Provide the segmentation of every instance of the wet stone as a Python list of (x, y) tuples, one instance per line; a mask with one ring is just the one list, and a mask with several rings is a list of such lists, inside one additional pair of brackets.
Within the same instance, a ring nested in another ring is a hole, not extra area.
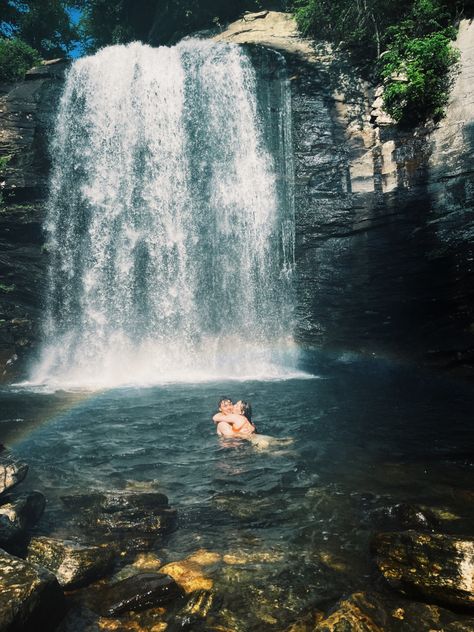
[(149, 553), (141, 553), (136, 556), (133, 562), (123, 567), (116, 573), (114, 575), (112, 579), (113, 582), (119, 581), (143, 572), (158, 572), (163, 565), (161, 560), (153, 553), (147, 552)]
[(431, 534), (414, 531), (378, 533), (373, 539), (373, 548), (376, 564), (391, 586), (407, 594), (421, 595), (425, 598), (444, 604), (467, 607), (474, 607), (474, 540), (455, 537), (439, 534)]
[(69, 610), (55, 632), (101, 632), (98, 624), (99, 616), (94, 612), (83, 606), (74, 607)]
[(160, 572), (165, 573), (173, 578), (182, 589), (188, 594), (200, 590), (210, 590), (213, 586), (213, 580), (205, 575), (201, 565), (189, 559), (185, 559), (169, 563), (161, 568)]
[(0, 507), (0, 545), (5, 545), (25, 535), (26, 531), (37, 523), (45, 510), (46, 500), (42, 493), (35, 491), (22, 494), (16, 497), (6, 496), (3, 503)]
[(1, 494), (9, 490), (19, 483), (25, 478), (28, 471), (28, 465), (19, 461), (13, 457), (9, 450), (5, 449), (2, 445), (0, 452), (0, 494)]
[(199, 590), (190, 594), (188, 600), (181, 610), (179, 610), (173, 620), (172, 630), (196, 630), (199, 626), (203, 624), (212, 610), (219, 610), (222, 600), (217, 598), (216, 592), (205, 590)]
[(127, 491), (111, 493), (100, 493), (63, 497), (63, 503), (73, 513), (72, 522), (79, 527), (91, 532), (134, 538), (138, 541), (140, 546), (147, 543), (142, 538), (158, 537), (172, 531), (176, 525), (177, 511), (169, 507), (168, 498), (163, 494), (156, 492), (137, 493)]
[(138, 611), (162, 605), (179, 598), (182, 592), (176, 582), (170, 576), (159, 573), (141, 573), (123, 580), (101, 591), (98, 597), (96, 608), (103, 616), (115, 616), (128, 611)]
[(61, 586), (70, 589), (84, 586), (106, 575), (113, 563), (115, 551), (109, 547), (102, 547), (83, 544), (77, 541), (69, 540), (61, 540), (44, 537), (38, 537), (31, 540), (28, 549), (28, 561), (40, 564), (55, 574)]
[(0, 549), (0, 632), (32, 631), (45, 632), (54, 629), (63, 613), (64, 595), (55, 577), (50, 571), (4, 552)]
[(474, 619), (466, 615), (458, 614), (438, 606), (390, 597), (379, 593), (357, 592), (342, 599), (329, 611), (326, 617), (321, 619), (321, 612), (316, 612), (312, 615), (316, 624), (311, 626), (311, 614), (307, 616), (288, 628), (286, 632), (431, 632), (465, 632), (474, 630)]
[(428, 509), (419, 507), (408, 503), (399, 503), (394, 505), (378, 508), (373, 510), (370, 515), (371, 522), (381, 529), (393, 530), (395, 529), (404, 530), (415, 529), (419, 531), (433, 531), (438, 528), (439, 522), (434, 513)]

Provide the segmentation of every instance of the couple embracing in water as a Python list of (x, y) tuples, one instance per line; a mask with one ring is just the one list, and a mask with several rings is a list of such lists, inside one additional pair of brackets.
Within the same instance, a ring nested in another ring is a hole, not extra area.
[(252, 411), (250, 403), (240, 400), (234, 404), (230, 398), (226, 397), (221, 397), (218, 402), (218, 412), (213, 416), (213, 420), (217, 425), (217, 434), (227, 438), (232, 437), (247, 438), (256, 433), (256, 428), (252, 421)]

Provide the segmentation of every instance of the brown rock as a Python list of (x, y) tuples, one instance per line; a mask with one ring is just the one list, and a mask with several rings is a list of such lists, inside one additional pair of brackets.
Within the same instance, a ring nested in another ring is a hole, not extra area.
[(182, 592), (172, 577), (163, 573), (140, 573), (110, 586), (98, 595), (97, 610), (106, 617), (113, 617), (125, 612), (144, 610), (170, 602), (180, 597)]
[(392, 586), (406, 593), (420, 594), (429, 599), (450, 605), (474, 607), (474, 540), (455, 537), (439, 534), (422, 533), (410, 530), (398, 533), (380, 533), (375, 536), (373, 543), (376, 563), (382, 573)]
[(0, 632), (9, 632), (13, 630), (40, 631), (45, 632), (54, 628), (62, 614), (64, 595), (54, 575), (46, 569), (10, 555), (0, 549)]
[(387, 614), (379, 600), (373, 596), (360, 592), (352, 595), (346, 599), (340, 601), (333, 612), (313, 629), (318, 632), (384, 632), (388, 617)]
[(110, 548), (87, 545), (71, 540), (60, 540), (44, 537), (38, 537), (31, 540), (28, 550), (28, 562), (40, 564), (55, 574), (61, 586), (71, 589), (86, 585), (105, 575), (109, 570), (113, 562), (115, 552)]
[(213, 580), (205, 576), (200, 565), (187, 559), (179, 561), (173, 562), (161, 567), (160, 572), (171, 576), (183, 589), (187, 594), (195, 591), (202, 590), (206, 591), (212, 589), (213, 585)]

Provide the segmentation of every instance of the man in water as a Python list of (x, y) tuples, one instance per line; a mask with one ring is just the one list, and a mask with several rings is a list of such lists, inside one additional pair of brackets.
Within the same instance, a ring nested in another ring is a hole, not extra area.
[(242, 407), (243, 403), (239, 401), (234, 405), (229, 397), (221, 397), (218, 402), (218, 412), (213, 416), (213, 420), (217, 425), (217, 434), (224, 437), (246, 437), (255, 432), (255, 428), (250, 421), (245, 415), (245, 411)]

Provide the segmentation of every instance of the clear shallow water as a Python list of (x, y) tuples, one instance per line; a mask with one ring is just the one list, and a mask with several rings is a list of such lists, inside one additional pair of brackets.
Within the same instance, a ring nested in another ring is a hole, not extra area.
[[(43, 523), (45, 531), (62, 518), (59, 496), (96, 489), (110, 490), (145, 486), (165, 492), (180, 514), (178, 528), (157, 552), (165, 562), (180, 559), (201, 548), (233, 556), (207, 570), (225, 599), (220, 617), (243, 630), (281, 629), (310, 606), (331, 604), (352, 590), (373, 587), (376, 580), (367, 548), (374, 526), (372, 510), (404, 500), (445, 512), (440, 529), (449, 533), (473, 533), (472, 481), (474, 464), (472, 419), (473, 391), (466, 385), (413, 373), (378, 362), (318, 362), (316, 379), (167, 386), (113, 390), (87, 396), (74, 394), (72, 407), (65, 409), (69, 395), (3, 391), (1, 425), (15, 453), (30, 463), (28, 486), (43, 490), (50, 502)], [(249, 399), (254, 406), (257, 425), (265, 435), (294, 438), (292, 446), (275, 446), (260, 452), (247, 442), (226, 443), (216, 437), (210, 417), (220, 394)], [(22, 436), (17, 429), (23, 425), (29, 431)]]

